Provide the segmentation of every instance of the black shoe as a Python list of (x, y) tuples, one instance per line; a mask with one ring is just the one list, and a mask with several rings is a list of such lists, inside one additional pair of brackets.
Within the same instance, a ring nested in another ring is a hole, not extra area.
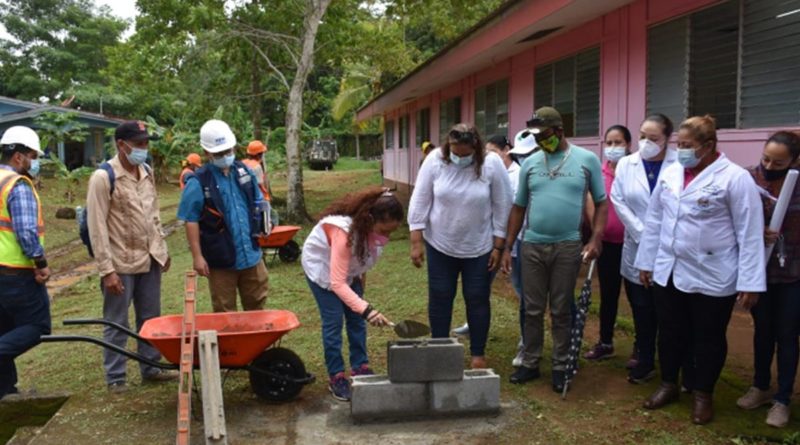
[(553, 370), (552, 373), (552, 387), (553, 391), (560, 394), (563, 393), (566, 378), (565, 371)]
[(633, 384), (641, 384), (646, 382), (650, 380), (655, 377), (656, 371), (653, 366), (645, 365), (640, 363), (630, 371), (628, 377), (628, 381)]
[(516, 371), (511, 375), (509, 379), (510, 383), (517, 384), (523, 384), (530, 381), (540, 378), (540, 372), (538, 368), (529, 368), (523, 365), (516, 369)]

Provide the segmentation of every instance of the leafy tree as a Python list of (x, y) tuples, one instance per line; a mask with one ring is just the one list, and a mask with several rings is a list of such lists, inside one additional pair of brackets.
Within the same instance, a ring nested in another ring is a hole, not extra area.
[(103, 85), (105, 80), (101, 73), (106, 64), (105, 50), (118, 44), (119, 37), (127, 26), (125, 22), (112, 16), (108, 7), (97, 8), (91, 0), (0, 0), (0, 21), (13, 38), (4, 40), (0, 43), (0, 83), (3, 94), (30, 100), (65, 98), (64, 94), (69, 90), (76, 91), (83, 87)]
[(88, 125), (78, 121), (76, 112), (61, 113), (57, 112), (44, 112), (34, 119), (40, 138), (41, 146), (48, 147), (68, 142), (81, 142), (85, 141), (89, 134), (88, 129)]

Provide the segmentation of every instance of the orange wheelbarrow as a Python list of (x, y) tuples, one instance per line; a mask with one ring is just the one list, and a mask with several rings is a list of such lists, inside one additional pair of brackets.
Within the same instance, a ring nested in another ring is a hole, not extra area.
[(259, 245), (267, 256), (271, 252), (273, 260), (277, 256), (282, 261), (288, 263), (296, 261), (300, 257), (301, 249), (297, 242), (292, 239), (302, 227), (296, 226), (274, 226), (267, 237), (261, 236), (258, 240)]
[[(307, 373), (303, 361), (289, 349), (274, 346), (285, 334), (301, 325), (295, 314), (285, 310), (263, 310), (254, 311), (196, 314), (196, 330), (217, 330), (220, 367), (224, 369), (243, 369), (248, 371), (252, 390), (258, 396), (271, 402), (281, 402), (291, 400), (301, 392), (303, 386), (313, 382), (316, 378), (311, 374)], [(76, 335), (49, 335), (40, 337), (42, 342), (84, 341), (96, 344), (148, 365), (164, 369), (179, 369), (183, 315), (169, 315), (146, 320), (138, 334), (116, 323), (98, 319), (64, 320), (63, 325), (85, 325), (100, 324), (123, 332), (137, 340), (147, 342), (161, 353), (168, 363), (155, 362), (137, 353), (106, 342), (97, 337)], [(198, 353), (195, 349), (195, 369), (199, 368)]]

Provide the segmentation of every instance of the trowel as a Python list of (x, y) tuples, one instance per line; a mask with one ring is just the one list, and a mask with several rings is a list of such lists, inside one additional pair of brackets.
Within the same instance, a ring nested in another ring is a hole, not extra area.
[(401, 338), (415, 338), (430, 335), (430, 328), (423, 323), (412, 320), (404, 320), (398, 323), (389, 322), (389, 326), (393, 328), (397, 336)]

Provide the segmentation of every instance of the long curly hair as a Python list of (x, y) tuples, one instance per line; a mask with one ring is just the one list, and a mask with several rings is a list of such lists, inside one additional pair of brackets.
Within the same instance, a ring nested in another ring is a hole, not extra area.
[(370, 187), (363, 190), (348, 194), (332, 203), (320, 214), (319, 219), (333, 215), (342, 216), (348, 216), (352, 218), (352, 222), (348, 236), (348, 246), (354, 247), (356, 256), (361, 264), (365, 263), (368, 252), (368, 238), (376, 222), (387, 222), (402, 221), (404, 217), (404, 209), (397, 197), (387, 189), (382, 187)]

